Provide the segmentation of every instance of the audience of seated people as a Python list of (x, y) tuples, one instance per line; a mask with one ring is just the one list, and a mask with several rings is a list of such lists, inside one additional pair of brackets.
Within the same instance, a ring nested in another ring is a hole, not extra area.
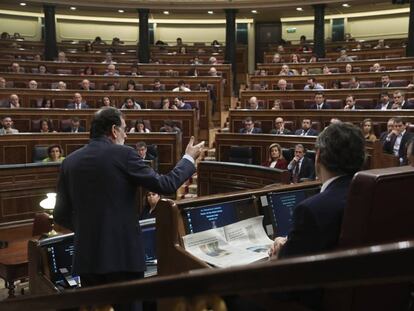
[(63, 149), (60, 145), (56, 144), (53, 144), (47, 148), (47, 152), (48, 156), (47, 158), (43, 159), (43, 162), (62, 162), (65, 158), (63, 155)]
[(258, 134), (262, 133), (262, 129), (258, 127), (255, 127), (255, 125), (253, 120), (251, 117), (247, 117), (244, 121), (244, 127), (239, 130), (239, 133), (248, 134)]
[(297, 183), (305, 179), (309, 179), (311, 180), (315, 178), (315, 170), (313, 161), (309, 158), (305, 156), (306, 152), (305, 147), (301, 144), (296, 144), (294, 151), (294, 157), (288, 165), (288, 169), (291, 173), (291, 180), (293, 183)]
[(287, 169), (287, 161), (284, 159), (281, 146), (278, 143), (274, 143), (270, 145), (268, 150), (269, 154), (268, 160), (261, 165), (263, 166), (281, 169)]

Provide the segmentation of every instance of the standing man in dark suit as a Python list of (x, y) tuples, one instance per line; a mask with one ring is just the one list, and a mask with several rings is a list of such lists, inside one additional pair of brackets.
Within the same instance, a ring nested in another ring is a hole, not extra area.
[[(287, 238), (283, 237), (276, 238), (272, 249), (273, 258), (284, 258), (328, 251), (334, 249), (337, 245), (339, 238), (344, 210), (347, 204), (349, 188), (353, 175), (361, 169), (365, 160), (365, 140), (360, 129), (353, 125), (346, 123), (329, 124), (318, 137), (316, 143), (316, 154), (315, 163), (317, 176), (322, 183), (321, 192), (303, 201), (297, 205), (293, 213), (293, 227)], [(299, 299), (314, 310), (320, 310), (322, 304), (319, 293), (308, 292)], [(298, 300), (299, 292), (296, 298), (288, 297), (288, 299)]]
[[(198, 158), (204, 143), (193, 145), (194, 140), (192, 136), (186, 149), (186, 153), (171, 172), (165, 175), (159, 175), (142, 161), (134, 149), (123, 145), (126, 138), (125, 121), (120, 111), (111, 107), (105, 107), (95, 114), (91, 124), (89, 144), (69, 155), (61, 165), (54, 219), (57, 223), (69, 229), (73, 230), (75, 234), (73, 272), (81, 277), (82, 286), (90, 286), (135, 279), (143, 277), (145, 266), (143, 243), (137, 215), (135, 198), (137, 186), (141, 185), (150, 190), (159, 193), (174, 193), (195, 171), (194, 161)], [(140, 302), (127, 305), (115, 305), (115, 310), (141, 310)]]
[(295, 146), (294, 157), (288, 166), (288, 169), (291, 174), (291, 180), (294, 184), (300, 182), (302, 178), (309, 179), (315, 179), (315, 173), (314, 166), (313, 162), (309, 158), (305, 156), (306, 151), (304, 146), (302, 144), (298, 144)]
[(321, 92), (317, 92), (314, 97), (314, 99), (315, 103), (310, 106), (310, 109), (314, 109), (318, 110), (323, 109), (332, 109), (330, 104), (326, 103), (325, 101), (324, 94)]
[(393, 130), (389, 133), (385, 139), (384, 143), (383, 148), (386, 153), (394, 154), (395, 156), (399, 158), (400, 164), (406, 163), (406, 144), (414, 134), (406, 131), (406, 122), (400, 117), (394, 117), (394, 125)]
[(311, 128), (311, 123), (312, 125), (311, 119), (307, 118), (304, 118), (302, 122), (302, 128), (295, 131), (295, 135), (306, 136), (316, 136), (320, 133), (318, 131)]

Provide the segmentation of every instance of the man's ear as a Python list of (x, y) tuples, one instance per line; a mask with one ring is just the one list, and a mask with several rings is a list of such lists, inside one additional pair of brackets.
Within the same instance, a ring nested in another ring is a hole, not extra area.
[(116, 139), (117, 137), (116, 129), (114, 128), (117, 126), (113, 125), (112, 124), (111, 133), (111, 137), (112, 139)]

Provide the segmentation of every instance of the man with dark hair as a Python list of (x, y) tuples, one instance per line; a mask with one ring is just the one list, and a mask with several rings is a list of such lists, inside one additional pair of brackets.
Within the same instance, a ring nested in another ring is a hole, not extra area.
[(361, 108), (363, 107), (356, 105), (356, 101), (353, 95), (349, 95), (346, 97), (344, 110), (356, 110), (363, 109)]
[(384, 151), (388, 153), (393, 154), (399, 158), (400, 164), (406, 163), (406, 154), (405, 150), (407, 142), (413, 137), (413, 133), (408, 132), (406, 129), (406, 121), (400, 117), (394, 117), (394, 125), (393, 130), (389, 133), (385, 139), (383, 147)]
[(161, 82), (159, 78), (155, 78), (153, 83), (152, 90), (155, 91), (164, 91), (165, 89), (165, 85), (161, 84)]
[(314, 165), (311, 159), (305, 156), (306, 152), (305, 147), (301, 144), (296, 144), (294, 152), (294, 157), (289, 164), (287, 168), (291, 174), (291, 180), (293, 183), (297, 183), (301, 181), (301, 179), (315, 179), (315, 174)]
[(311, 77), (307, 79), (307, 83), (304, 88), (304, 90), (322, 90), (324, 89), (322, 85), (318, 83), (317, 84), (316, 78), (312, 77)]
[[(174, 193), (195, 171), (194, 161), (199, 157), (204, 142), (194, 146), (194, 137), (191, 137), (184, 156), (170, 173), (163, 175), (158, 174), (144, 163), (133, 148), (123, 145), (127, 136), (125, 130), (126, 124), (123, 116), (119, 110), (111, 107), (106, 107), (96, 112), (91, 124), (89, 144), (69, 155), (62, 164), (59, 178), (54, 220), (59, 224), (75, 232), (73, 272), (81, 277), (82, 286), (91, 286), (141, 278), (145, 269), (145, 262), (142, 237), (138, 223), (135, 198), (137, 186), (141, 185), (151, 191), (165, 194)], [(127, 305), (115, 305), (115, 310), (141, 310), (140, 302)]]
[(403, 109), (414, 109), (414, 104), (405, 100), (405, 94), (404, 92), (400, 90), (396, 90), (395, 92), (394, 90), (393, 96), (394, 102), (392, 106), (392, 109), (398, 110)]
[(172, 90), (174, 92), (190, 92), (191, 90), (191, 89), (185, 86), (185, 84), (184, 80), (179, 80), (177, 84), (177, 87)]
[(84, 132), (86, 131), (84, 127), (80, 125), (80, 120), (77, 116), (71, 118), (71, 126), (64, 128), (63, 131), (64, 132), (79, 133)]
[(380, 95), (379, 101), (375, 108), (375, 109), (382, 110), (388, 110), (392, 108), (392, 104), (390, 101), (389, 94), (386, 92), (382, 92)]
[(310, 109), (318, 109), (316, 110), (325, 109), (331, 109), (331, 108), (330, 104), (326, 103), (325, 100), (324, 94), (321, 92), (316, 92), (314, 98), (315, 103), (310, 106)]
[(302, 122), (302, 128), (295, 131), (295, 135), (306, 136), (316, 136), (320, 133), (316, 130), (315, 130), (311, 127), (312, 125), (311, 119), (307, 118), (304, 118)]
[(383, 74), (381, 77), (381, 87), (383, 88), (387, 88), (392, 86), (390, 80), (390, 76), (387, 74)]
[(244, 127), (239, 130), (239, 133), (250, 134), (257, 134), (262, 133), (262, 129), (255, 126), (253, 119), (251, 117), (247, 117), (244, 121)]
[(141, 159), (146, 160), (154, 160), (155, 158), (154, 156), (147, 152), (148, 150), (146, 143), (142, 141), (136, 143), (136, 149), (138, 154)]
[(318, 137), (316, 143), (316, 156), (315, 161), (316, 173), (322, 184), (321, 192), (303, 201), (296, 206), (293, 215), (293, 228), (287, 238), (277, 238), (272, 250), (274, 255), (283, 258), (328, 251), (334, 249), (338, 242), (344, 209), (347, 203), (349, 188), (353, 175), (361, 169), (365, 160), (365, 140), (360, 129), (348, 123), (335, 123), (325, 128)]

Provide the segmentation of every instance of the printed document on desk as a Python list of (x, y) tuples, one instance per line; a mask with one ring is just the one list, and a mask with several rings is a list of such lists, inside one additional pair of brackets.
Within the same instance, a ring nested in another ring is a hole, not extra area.
[(265, 233), (262, 223), (263, 216), (259, 216), (248, 219), (229, 225), (219, 228), (212, 229), (184, 236), (183, 238), (185, 249), (190, 253), (200, 259), (208, 263), (218, 267), (227, 267), (247, 264), (258, 261), (263, 260), (268, 258), (268, 251), (273, 242)]

